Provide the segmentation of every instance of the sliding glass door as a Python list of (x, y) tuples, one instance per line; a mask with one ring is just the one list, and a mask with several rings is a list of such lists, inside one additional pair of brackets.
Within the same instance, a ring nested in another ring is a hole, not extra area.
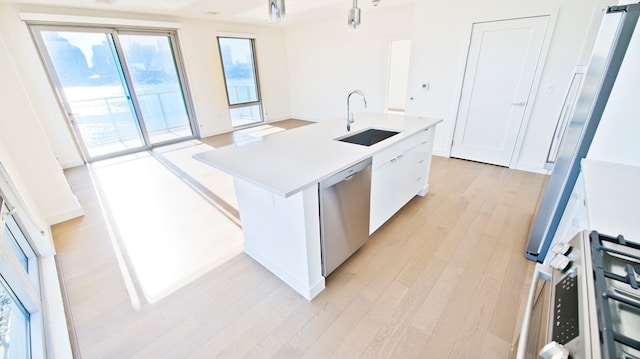
[(190, 137), (193, 135), (180, 80), (173, 54), (171, 37), (166, 35), (134, 34), (126, 34), (120, 33), (118, 37), (124, 54), (134, 90), (151, 144), (155, 144), (178, 138)]
[(33, 33), (70, 124), (87, 161), (91, 161), (147, 149), (154, 145), (174, 142), (194, 137), (194, 122), (191, 118), (185, 89), (182, 69), (176, 49), (175, 34), (170, 32), (129, 32), (107, 29), (39, 26), (32, 26)]

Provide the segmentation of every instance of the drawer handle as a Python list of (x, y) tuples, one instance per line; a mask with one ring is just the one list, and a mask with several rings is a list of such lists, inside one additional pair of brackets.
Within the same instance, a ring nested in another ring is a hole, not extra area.
[(397, 156), (397, 157), (390, 160), (391, 163), (393, 163), (399, 160), (404, 157), (404, 155), (401, 155)]
[(420, 176), (416, 178), (416, 182), (417, 180), (419, 182), (422, 178), (422, 176)]
[(422, 159), (419, 161), (419, 165), (420, 164), (424, 163), (424, 159)]

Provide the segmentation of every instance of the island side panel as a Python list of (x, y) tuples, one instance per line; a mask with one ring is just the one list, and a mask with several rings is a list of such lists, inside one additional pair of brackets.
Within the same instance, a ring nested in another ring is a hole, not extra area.
[(425, 160), (423, 174), (424, 172), (424, 178), (422, 182), (422, 188), (417, 194), (420, 196), (424, 196), (428, 193), (429, 189), (429, 177), (431, 168), (431, 164), (433, 155), (433, 150), (436, 127), (437, 126), (433, 125), (427, 130), (427, 134), (426, 141), (420, 144), (419, 151), (423, 151)]
[(311, 186), (289, 197), (285, 198), (238, 178), (234, 178), (234, 182), (244, 236), (244, 252), (266, 268), (307, 299), (311, 300), (325, 288), (325, 282), (321, 272), (321, 257), (318, 190), (317, 185)]

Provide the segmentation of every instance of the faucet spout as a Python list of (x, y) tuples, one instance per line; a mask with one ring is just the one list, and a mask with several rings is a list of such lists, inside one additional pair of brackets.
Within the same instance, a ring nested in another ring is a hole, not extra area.
[(360, 95), (362, 98), (364, 103), (364, 107), (367, 108), (367, 101), (365, 95), (359, 90), (353, 90), (348, 94), (347, 99), (347, 118), (346, 123), (347, 131), (350, 131), (351, 123), (354, 123), (354, 119), (353, 114), (350, 110), (350, 99), (351, 95), (356, 94)]

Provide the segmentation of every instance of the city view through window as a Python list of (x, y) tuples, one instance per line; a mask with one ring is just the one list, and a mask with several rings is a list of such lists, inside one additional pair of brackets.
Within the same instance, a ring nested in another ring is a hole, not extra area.
[(40, 30), (41, 42), (50, 62), (49, 71), (55, 73), (56, 85), (61, 93), (64, 107), (86, 156), (89, 160), (121, 153), (127, 153), (157, 144), (193, 136), (192, 124), (188, 115), (185, 99), (173, 50), (172, 37), (165, 34), (123, 34), (104, 31), (85, 32)]
[(245, 38), (237, 38), (219, 37), (218, 39), (224, 72), (232, 125), (236, 127), (262, 122), (262, 113), (253, 46), (253, 40)]

